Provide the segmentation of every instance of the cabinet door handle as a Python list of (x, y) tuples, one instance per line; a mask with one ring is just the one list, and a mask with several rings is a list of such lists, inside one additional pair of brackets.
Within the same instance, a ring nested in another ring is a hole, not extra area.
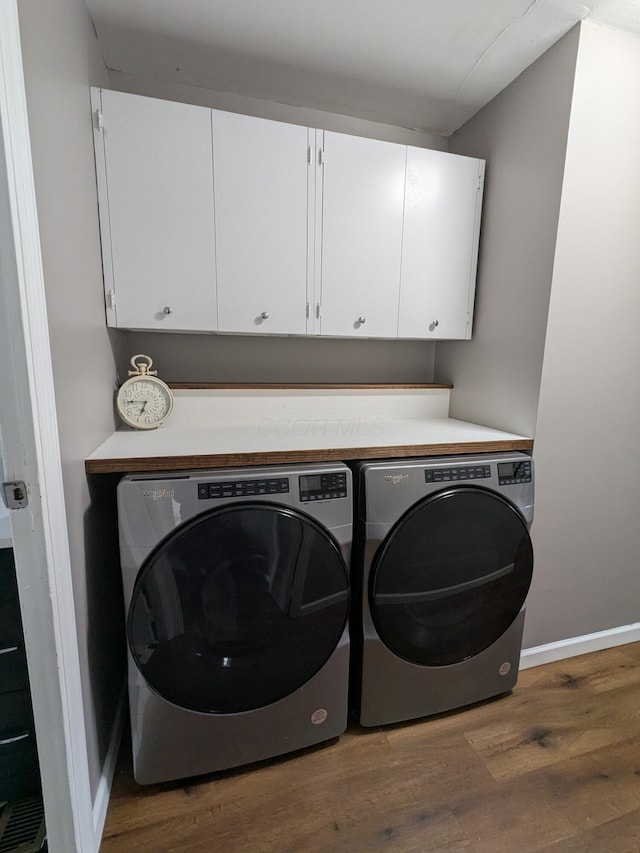
[(269, 312), (263, 311), (260, 316), (263, 320), (269, 319)]
[(171, 314), (173, 310), (171, 306), (165, 306), (163, 309), (163, 314), (167, 315)]
[(18, 651), (18, 646), (9, 646), (11, 647), (0, 648), (0, 655), (2, 655), (12, 653)]
[(358, 317), (358, 321), (357, 322), (361, 325), (365, 324), (366, 320), (366, 316), (362, 315)]
[(0, 741), (0, 747), (24, 740), (29, 737), (30, 733), (28, 731), (16, 736), (8, 738), (2, 739)]

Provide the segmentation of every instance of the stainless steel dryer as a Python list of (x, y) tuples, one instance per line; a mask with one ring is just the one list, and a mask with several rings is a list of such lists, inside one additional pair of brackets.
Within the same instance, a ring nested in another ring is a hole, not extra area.
[(348, 566), (352, 536), (351, 472), (345, 465), (332, 464), (194, 471), (124, 477), (118, 487), (120, 546), (127, 625), (129, 694), (135, 780), (141, 783), (159, 782), (229, 768), (302, 748), (335, 737), (345, 730), (347, 718), (349, 639), (348, 629), (349, 587)]
[(524, 603), (532, 577), (533, 551), (528, 529), (533, 517), (533, 461), (528, 455), (515, 453), (362, 463), (355, 465), (358, 513), (356, 535), (358, 554), (353, 563), (355, 607), (352, 629), (353, 703), (361, 725), (372, 726), (396, 722), (457, 708), (510, 690), (517, 681), (524, 619)]

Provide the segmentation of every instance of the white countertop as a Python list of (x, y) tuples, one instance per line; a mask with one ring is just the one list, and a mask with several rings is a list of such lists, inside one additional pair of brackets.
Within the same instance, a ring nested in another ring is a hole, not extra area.
[(318, 461), (320, 457), (354, 459), (361, 450), (362, 458), (490, 451), (502, 449), (529, 449), (533, 441), (528, 437), (448, 418), (449, 390), (385, 393), (321, 392), (223, 392), (183, 391), (175, 393), (175, 408), (170, 420), (158, 429), (138, 431), (126, 428), (117, 430), (87, 458), (87, 472), (127, 470), (161, 470), (162, 466), (181, 468), (214, 465), (266, 464), (283, 461), (289, 456), (295, 461)]
[(448, 418), (430, 420), (344, 421), (308, 420), (281, 421), (273, 423), (183, 427), (173, 428), (169, 425), (152, 431), (118, 430), (89, 456), (88, 460), (166, 457), (189, 455), (233, 455), (247, 453), (267, 453), (283, 451), (305, 451), (327, 449), (437, 445), (520, 440), (526, 437)]

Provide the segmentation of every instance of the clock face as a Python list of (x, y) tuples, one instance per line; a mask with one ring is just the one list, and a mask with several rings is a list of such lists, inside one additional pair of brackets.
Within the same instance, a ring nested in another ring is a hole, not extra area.
[(124, 422), (133, 427), (140, 429), (152, 429), (158, 427), (169, 415), (173, 406), (173, 399), (170, 389), (162, 382), (146, 375), (129, 380), (122, 385), (117, 395), (117, 409)]

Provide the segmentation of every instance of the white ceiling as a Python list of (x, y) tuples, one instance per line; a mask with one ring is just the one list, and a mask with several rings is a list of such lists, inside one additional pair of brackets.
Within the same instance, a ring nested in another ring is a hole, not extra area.
[(96, 30), (105, 63), (110, 69), (147, 75), (164, 80), (329, 111), (447, 135), (460, 126), (580, 20), (586, 18), (640, 33), (640, 0), (400, 0), (85, 0)]

